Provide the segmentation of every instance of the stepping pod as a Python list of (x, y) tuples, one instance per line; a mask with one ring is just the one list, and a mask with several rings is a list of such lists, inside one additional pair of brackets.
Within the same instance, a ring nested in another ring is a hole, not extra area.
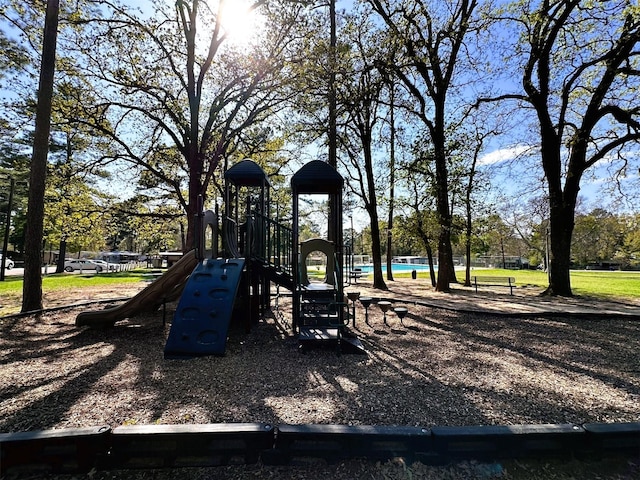
[(370, 297), (360, 297), (360, 302), (365, 309), (365, 323), (370, 326), (368, 319), (368, 309), (374, 300)]
[(377, 303), (380, 309), (383, 313), (383, 321), (384, 325), (388, 326), (387, 321), (386, 313), (391, 307), (391, 302), (387, 301), (381, 301)]
[(355, 305), (356, 299), (357, 301), (360, 296), (360, 292), (354, 291), (349, 291), (351, 292), (347, 292), (347, 297), (352, 303), (353, 320), (352, 321), (353, 326), (355, 329), (355, 320), (356, 316), (355, 315), (356, 311), (355, 309)]
[(409, 310), (405, 307), (396, 307), (395, 306), (394, 311), (400, 320), (401, 326), (405, 327), (404, 323), (403, 322), (404, 317), (407, 315), (408, 311)]

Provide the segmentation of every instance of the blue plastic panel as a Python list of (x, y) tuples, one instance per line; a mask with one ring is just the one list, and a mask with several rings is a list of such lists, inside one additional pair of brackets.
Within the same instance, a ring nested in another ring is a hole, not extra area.
[(206, 259), (196, 266), (186, 285), (176, 310), (164, 352), (165, 358), (189, 358), (206, 355), (223, 355), (225, 351), (227, 336), (238, 288), (245, 263), (244, 259)]

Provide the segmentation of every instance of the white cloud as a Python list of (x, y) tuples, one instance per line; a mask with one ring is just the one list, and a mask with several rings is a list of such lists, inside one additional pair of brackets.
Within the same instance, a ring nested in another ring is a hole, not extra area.
[(532, 149), (532, 147), (528, 145), (517, 145), (512, 147), (495, 150), (480, 157), (478, 161), (479, 166), (498, 164), (506, 161), (514, 159)]

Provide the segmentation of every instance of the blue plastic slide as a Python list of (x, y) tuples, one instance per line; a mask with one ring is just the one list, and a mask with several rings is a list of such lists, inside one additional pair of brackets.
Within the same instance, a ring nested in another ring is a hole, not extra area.
[(244, 259), (206, 259), (197, 265), (187, 282), (176, 310), (164, 351), (164, 357), (169, 359), (186, 358), (207, 355), (224, 355), (227, 337), (235, 300), (245, 261)]

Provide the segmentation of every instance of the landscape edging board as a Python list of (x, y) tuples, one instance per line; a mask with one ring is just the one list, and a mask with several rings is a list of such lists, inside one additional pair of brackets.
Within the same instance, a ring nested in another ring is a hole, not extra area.
[(519, 458), (559, 457), (586, 458), (625, 455), (637, 456), (640, 452), (640, 422), (611, 423), (486, 426), (448, 426), (436, 427), (329, 425), (271, 425), (267, 423), (244, 423), (124, 426), (113, 429), (108, 426), (9, 433), (0, 434), (0, 476), (39, 473), (86, 473), (93, 469), (103, 470), (205, 467), (263, 462), (268, 465), (287, 465), (304, 463), (311, 459), (331, 463), (351, 458), (363, 458), (382, 462), (396, 458), (436, 465), (466, 460), (495, 461)]

